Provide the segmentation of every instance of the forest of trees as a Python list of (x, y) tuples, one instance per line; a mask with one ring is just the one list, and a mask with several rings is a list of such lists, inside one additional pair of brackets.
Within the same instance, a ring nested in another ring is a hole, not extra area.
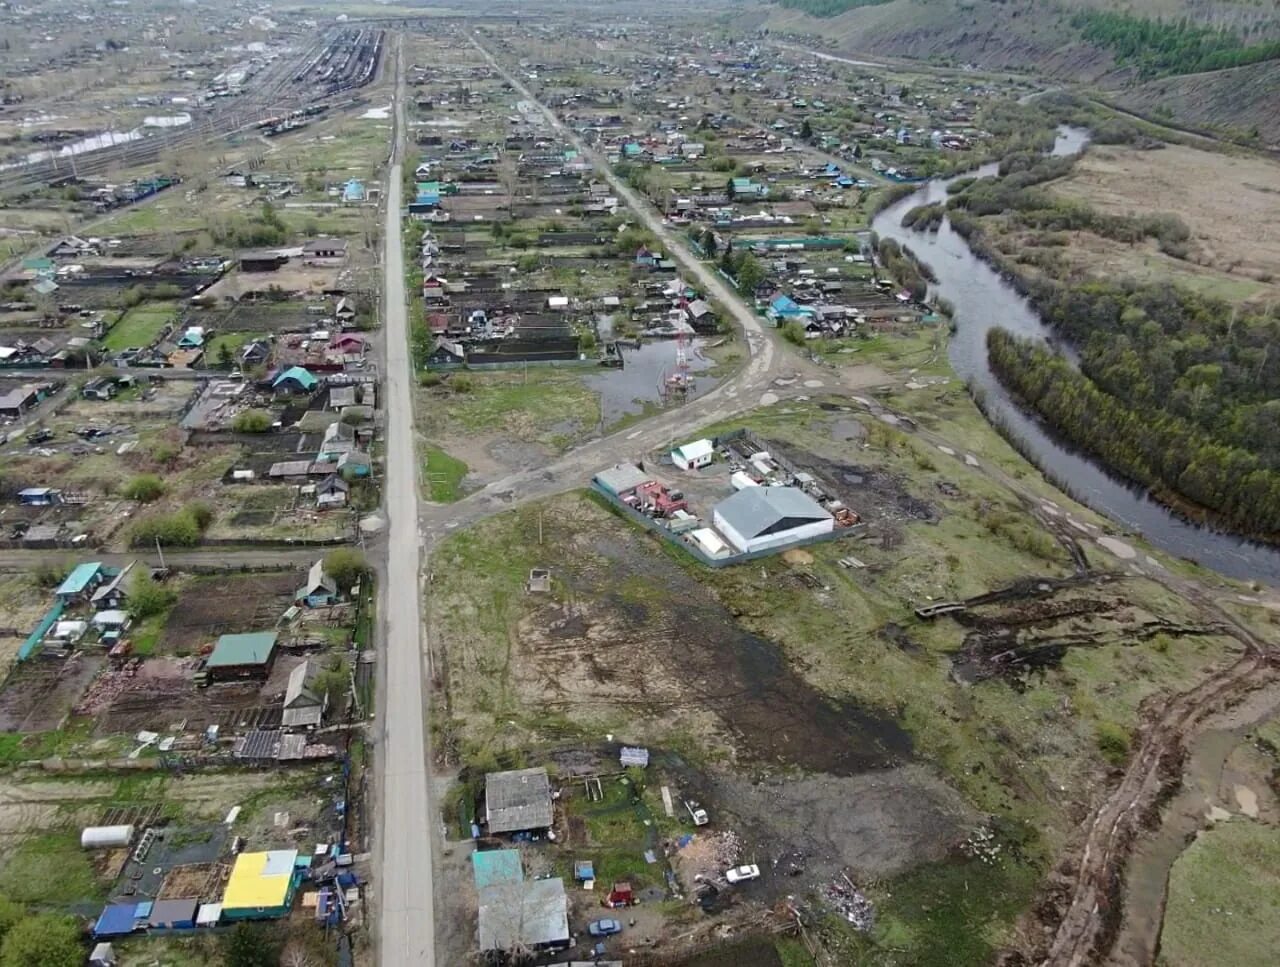
[[(993, 370), (1005, 385), (1071, 443), (1097, 456), (1122, 475), (1166, 497), (1174, 496), (1207, 509), (1239, 530), (1255, 536), (1274, 539), (1280, 534), (1280, 475), (1275, 466), (1278, 451), (1272, 449), (1267, 460), (1254, 451), (1215, 440), (1192, 421), (1158, 407), (1131, 403), (1121, 396), (1103, 388), (1065, 359), (1042, 345), (1015, 337), (1001, 328), (988, 333), (988, 350)], [(1273, 401), (1263, 405), (1274, 442), (1280, 432), (1280, 403)]]
[(1280, 58), (1280, 40), (1247, 46), (1239, 36), (1228, 31), (1190, 23), (1185, 19), (1175, 22), (1147, 19), (1124, 13), (1091, 10), (1078, 13), (1072, 19), (1072, 24), (1089, 43), (1113, 51), (1119, 64), (1136, 68), (1143, 77), (1193, 73), (1236, 67)]
[(818, 17), (832, 17), (856, 8), (879, 5), (891, 2), (893, 0), (776, 0), (780, 5), (786, 8), (793, 9)]

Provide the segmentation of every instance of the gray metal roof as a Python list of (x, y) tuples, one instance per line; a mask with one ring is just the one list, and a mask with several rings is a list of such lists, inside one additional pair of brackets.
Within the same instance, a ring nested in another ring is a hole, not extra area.
[(621, 463), (595, 474), (595, 481), (614, 494), (621, 494), (634, 489), (652, 478), (632, 463)]
[(714, 510), (726, 523), (745, 538), (750, 539), (785, 530), (811, 522), (830, 519), (831, 515), (816, 501), (799, 489), (791, 487), (746, 487), (717, 504)]
[(568, 940), (567, 899), (562, 879), (557, 878), (493, 884), (479, 890), (479, 945), (481, 950), (509, 950), (518, 946), (538, 947)]
[(512, 832), (546, 828), (552, 825), (553, 813), (549, 777), (545, 768), (526, 769), (487, 774), (485, 791), (486, 817), (490, 833)]

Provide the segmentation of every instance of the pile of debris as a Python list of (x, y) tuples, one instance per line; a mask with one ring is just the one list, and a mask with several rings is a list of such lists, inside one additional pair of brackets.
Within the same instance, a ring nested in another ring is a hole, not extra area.
[(824, 886), (823, 897), (834, 910), (860, 932), (869, 932), (875, 924), (875, 910), (873, 904), (862, 892), (857, 889), (849, 878), (842, 874), (840, 878)]
[(676, 841), (676, 865), (683, 880), (687, 883), (721, 879), (724, 871), (734, 865), (741, 853), (741, 840), (732, 830), (705, 834), (685, 834)]

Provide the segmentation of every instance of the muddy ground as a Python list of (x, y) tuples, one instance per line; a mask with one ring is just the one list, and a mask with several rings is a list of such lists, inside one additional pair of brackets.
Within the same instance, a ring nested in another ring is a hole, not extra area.
[(745, 839), (744, 854), (762, 868), (761, 893), (771, 899), (822, 886), (845, 872), (862, 884), (922, 863), (943, 860), (975, 827), (979, 818), (956, 792), (923, 767), (912, 765), (855, 776), (818, 775), (770, 778), (757, 782), (730, 773), (709, 776), (712, 808), (718, 809), (718, 824), (740, 830)]
[(745, 762), (767, 767), (791, 767), (846, 776), (896, 764), (910, 756), (911, 738), (889, 718), (821, 694), (791, 668), (777, 644), (743, 630), (708, 590), (691, 582), (681, 568), (638, 536), (615, 537), (604, 534), (574, 538), (578, 553), (569, 554), (570, 568), (556, 572), (571, 588), (571, 603), (548, 603), (525, 616), (518, 627), (520, 669), (516, 686), (530, 706), (595, 715), (622, 704), (660, 718), (708, 721)]
[(35, 732), (57, 729), (105, 663), (105, 658), (74, 651), (69, 659), (63, 660), (40, 655), (15, 667), (0, 694), (0, 731)]

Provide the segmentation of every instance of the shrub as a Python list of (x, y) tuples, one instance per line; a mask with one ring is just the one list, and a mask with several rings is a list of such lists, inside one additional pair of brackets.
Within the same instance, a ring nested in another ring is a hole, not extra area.
[(263, 433), (270, 429), (272, 422), (271, 415), (266, 411), (258, 409), (250, 409), (237, 414), (232, 423), (233, 430), (240, 433)]
[(337, 584), (344, 591), (351, 588), (371, 571), (364, 554), (354, 548), (342, 547), (330, 552), (324, 559), (324, 570)]
[(442, 379), (439, 373), (432, 371), (424, 371), (420, 377), (420, 384), (424, 387), (433, 387), (437, 386), (441, 383)]
[(129, 611), (136, 618), (140, 620), (163, 612), (173, 605), (176, 600), (176, 593), (158, 583), (145, 571), (138, 571), (133, 579), (129, 592)]
[(782, 335), (787, 341), (799, 346), (804, 346), (806, 343), (806, 332), (804, 327), (800, 322), (793, 321), (785, 324), (782, 328)]
[(206, 504), (193, 504), (169, 514), (157, 513), (137, 520), (129, 531), (132, 546), (146, 546), (158, 542), (162, 545), (175, 546), (193, 546), (199, 543), (202, 534), (212, 520), (212, 511)]
[(166, 488), (162, 480), (154, 474), (143, 474), (135, 477), (127, 483), (123, 489), (122, 494), (126, 499), (137, 501), (141, 503), (149, 503), (154, 501), (164, 494)]
[(468, 393), (473, 391), (474, 387), (474, 383), (470, 376), (463, 374), (456, 374), (449, 380), (449, 385), (452, 390), (457, 393)]
[(1130, 744), (1130, 738), (1128, 732), (1118, 725), (1110, 722), (1100, 722), (1097, 727), (1096, 740), (1099, 751), (1110, 764), (1117, 766), (1122, 765), (1128, 756)]

